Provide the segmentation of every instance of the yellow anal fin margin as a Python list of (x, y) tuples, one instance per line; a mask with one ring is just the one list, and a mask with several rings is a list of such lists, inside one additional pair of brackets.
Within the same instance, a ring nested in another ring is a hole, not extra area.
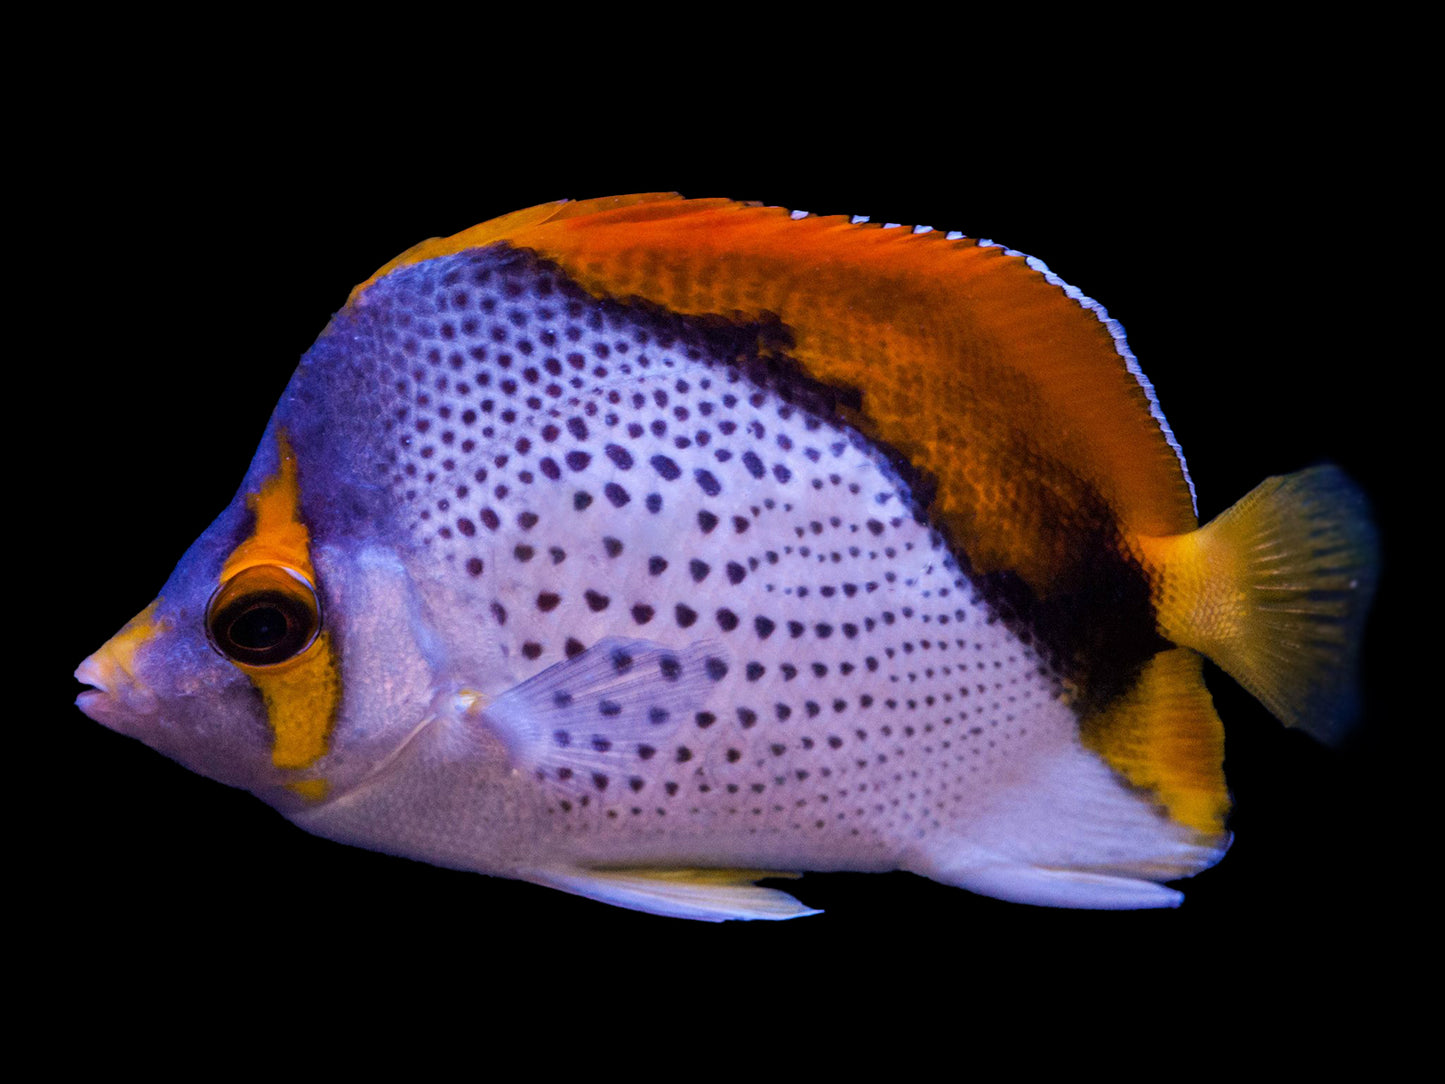
[(1364, 622), (1378, 577), (1379, 542), (1363, 492), (1336, 467), (1325, 466), (1266, 480), (1216, 519), (1189, 535), (1139, 540), (1154, 581), (1154, 600), (1162, 635), (1206, 654), (1261, 701), (1280, 720), (1328, 741), (1340, 736), (1359, 711), (1358, 658)]
[(761, 887), (752, 882), (766, 878), (797, 878), (800, 874), (772, 871), (721, 869), (667, 869), (623, 868), (538, 871), (526, 876), (534, 882), (624, 908), (673, 917), (716, 922), (731, 920), (781, 920), (821, 913), (780, 890)]
[(1132, 785), (1151, 794), (1172, 820), (1213, 838), (1222, 834), (1230, 803), (1223, 773), (1224, 731), (1202, 678), (1200, 657), (1192, 650), (1177, 648), (1158, 653), (1147, 663), (1131, 691), (1082, 723), (1082, 740)]

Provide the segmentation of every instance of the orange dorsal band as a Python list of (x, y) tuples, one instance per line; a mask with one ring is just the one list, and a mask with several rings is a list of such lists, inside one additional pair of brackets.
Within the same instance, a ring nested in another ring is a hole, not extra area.
[[(498, 243), (535, 252), (596, 298), (647, 302), (678, 314), (773, 326), (784, 333), (782, 349), (812, 380), (841, 391), (843, 420), (901, 456), (936, 487), (928, 512), (961, 548), (975, 572), (1014, 572), (1042, 600), (1089, 576), (1100, 547), (1141, 557), (1141, 539), (1182, 535), (1197, 527), (1181, 458), (1117, 328), (1094, 304), (1056, 280), (1036, 261), (976, 241), (854, 223), (845, 217), (794, 217), (784, 209), (647, 194), (535, 207), (412, 248), (357, 289), (352, 301), (364, 305), (366, 288), (399, 267)], [(1180, 822), (1211, 838), (1220, 835), (1227, 799), (1220, 770), (1222, 733), (1191, 651), (1170, 651), (1148, 659), (1137, 683), (1085, 720), (1085, 743)]]
[(401, 266), (502, 241), (554, 262), (593, 296), (647, 301), (684, 315), (718, 315), (741, 322), (776, 317), (792, 337), (787, 353), (823, 384), (862, 393), (862, 408), (846, 420), (902, 455), (938, 484), (933, 514), (959, 538), (969, 539), (969, 556), (976, 571), (1015, 570), (1040, 594), (1072, 556), (1048, 525), (1086, 489), (1104, 501), (1125, 536), (1176, 534), (1196, 526), (1186, 477), (1145, 388), (1121, 354), (1109, 323), (1022, 257), (969, 240), (854, 224), (845, 217), (793, 218), (785, 209), (650, 194), (534, 207), (410, 249), (357, 289), (357, 299), (374, 280)]

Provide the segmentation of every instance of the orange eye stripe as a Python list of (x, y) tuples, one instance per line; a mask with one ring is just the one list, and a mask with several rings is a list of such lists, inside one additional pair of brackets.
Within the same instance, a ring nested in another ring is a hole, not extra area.
[[(323, 628), (308, 648), (290, 660), (264, 667), (232, 661), (262, 694), (273, 736), (272, 763), (279, 768), (295, 771), (312, 767), (327, 752), (341, 700), (340, 668), (332, 636)], [(247, 502), (256, 519), (252, 534), (233, 551), (221, 571), (220, 586), (247, 570), (259, 566), (273, 566), (301, 576), (314, 593), (317, 576), (309, 554), (310, 534), (300, 516), (300, 492), (297, 462), (285, 433), (277, 435), (278, 469)], [(310, 779), (293, 782), (292, 789), (306, 797), (318, 799), (325, 794), (325, 780)]]
[(220, 581), (224, 583), (246, 568), (262, 564), (290, 566), (314, 584), (316, 578), (309, 551), (309, 532), (300, 518), (300, 496), (297, 463), (284, 431), (277, 436), (279, 464), (278, 472), (265, 482), (259, 490), (248, 498), (248, 506), (255, 516), (253, 535), (235, 549), (221, 570)]

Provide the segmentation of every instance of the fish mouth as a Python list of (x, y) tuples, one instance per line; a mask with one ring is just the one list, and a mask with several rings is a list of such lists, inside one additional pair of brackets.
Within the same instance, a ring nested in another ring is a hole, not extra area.
[(75, 704), (84, 713), (96, 721), (103, 722), (101, 715), (105, 713), (106, 706), (112, 699), (111, 689), (107, 687), (102, 667), (97, 662), (95, 656), (90, 656), (74, 671), (74, 677), (83, 684), (89, 686), (76, 697)]
[(107, 690), (93, 688), (82, 691), (75, 699), (76, 706), (84, 713), (95, 718), (95, 710), (101, 710), (100, 705), (107, 700), (109, 695)]
[(161, 602), (158, 598), (128, 622), (98, 650), (83, 661), (73, 674), (77, 680), (92, 687), (77, 697), (76, 704), (89, 717), (114, 729), (125, 731), (124, 722), (156, 714), (159, 707), (158, 697), (137, 673), (137, 655), (141, 649), (169, 626), (167, 619), (155, 617)]
[(128, 721), (155, 714), (159, 704), (155, 694), (120, 665), (104, 647), (81, 663), (74, 673), (76, 680), (89, 687), (76, 697), (75, 704), (87, 716), (107, 727), (124, 732)]
[(74, 701), (79, 710), (93, 721), (115, 731), (123, 733), (127, 732), (126, 718), (112, 694), (108, 690), (91, 688), (81, 692)]

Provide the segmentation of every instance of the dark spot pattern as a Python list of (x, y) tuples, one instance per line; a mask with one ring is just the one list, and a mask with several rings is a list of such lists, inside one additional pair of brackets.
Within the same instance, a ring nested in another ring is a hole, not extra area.
[[(879, 862), (967, 824), (991, 780), (1004, 780), (1036, 741), (1067, 744), (1077, 723), (1062, 681), (1109, 645), (1047, 635), (1046, 624), (1076, 621), (1077, 615), (1047, 612), (1006, 576), (970, 579), (966, 559), (929, 525), (926, 493), (895, 455), (871, 445), (844, 420), (866, 414), (866, 399), (810, 381), (791, 358), (786, 327), (681, 318), (647, 307), (591, 297), (537, 257), (499, 246), (403, 268), (370, 288), (315, 363), (338, 356), (343, 387), (367, 388), (354, 416), (382, 419), (376, 480), (418, 553), (455, 581), (455, 605), (472, 614), (522, 678), (584, 663), (592, 644), (620, 638), (602, 694), (564, 684), (563, 714), (591, 707), (586, 726), (558, 728), (567, 744), (549, 743), (548, 804), (562, 831), (604, 838), (644, 819), (667, 826), (697, 818), (728, 839), (815, 837), (820, 855)], [(1128, 567), (1120, 566), (1101, 589), (1137, 614)], [(659, 644), (680, 656), (642, 667), (632, 643)], [(350, 351), (358, 337), (373, 343), (364, 372)], [(651, 702), (627, 682), (661, 690)], [(1102, 553), (1114, 543), (1102, 536), (1087, 543)]]

